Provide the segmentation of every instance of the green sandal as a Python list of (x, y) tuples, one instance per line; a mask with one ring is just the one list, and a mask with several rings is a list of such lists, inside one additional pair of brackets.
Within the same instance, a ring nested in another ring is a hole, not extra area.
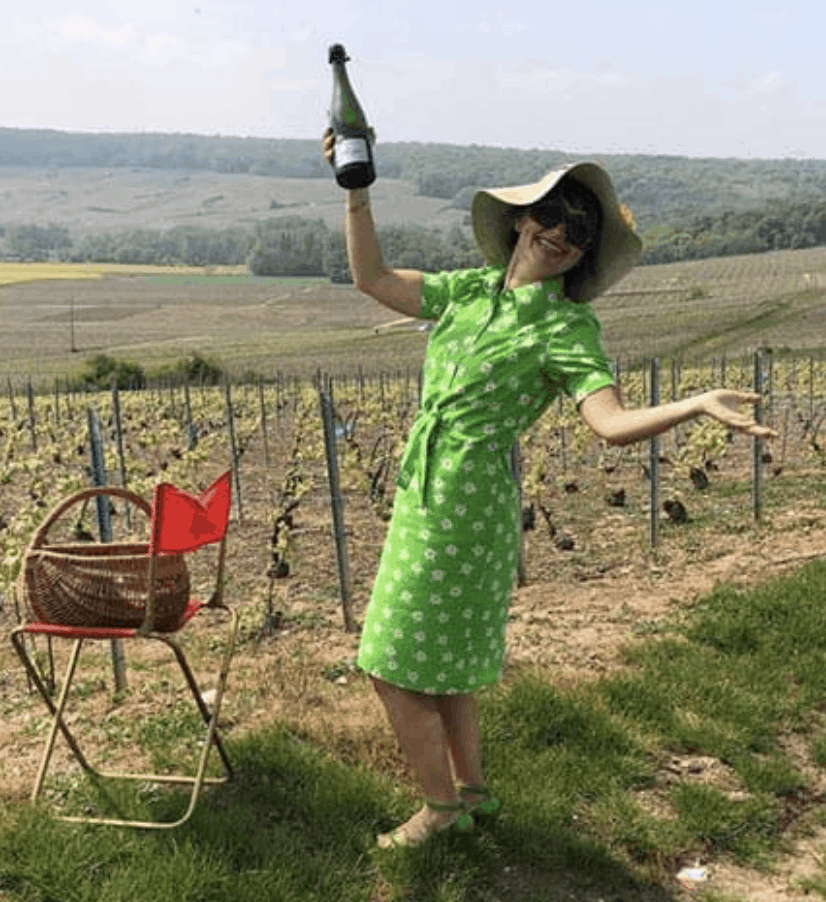
[[(499, 800), (491, 795), (486, 786), (459, 784), (460, 796), (462, 800), (468, 807), (469, 811), (473, 814), (485, 817), (492, 817), (498, 815), (501, 808), (501, 804)], [(481, 796), (482, 798), (476, 801), (470, 801), (467, 796)]]
[(461, 800), (454, 802), (442, 802), (426, 798), (426, 805), (433, 810), (443, 812), (458, 812), (456, 817), (439, 826), (424, 830), (418, 835), (412, 835), (404, 829), (406, 824), (387, 834), (380, 834), (377, 838), (378, 845), (382, 848), (415, 847), (423, 844), (435, 833), (453, 829), (457, 832), (468, 832), (472, 830), (474, 825), (474, 819), (468, 811), (468, 806)]

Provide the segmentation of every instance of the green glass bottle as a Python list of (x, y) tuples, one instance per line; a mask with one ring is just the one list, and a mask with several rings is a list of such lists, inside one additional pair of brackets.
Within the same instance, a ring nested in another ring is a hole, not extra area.
[(335, 146), (332, 165), (337, 183), (343, 188), (352, 190), (367, 187), (375, 181), (376, 176), (368, 125), (364, 112), (356, 97), (346, 71), (345, 64), (349, 59), (342, 44), (334, 44), (329, 49), (329, 62), (333, 68), (333, 91), (331, 107), (329, 112), (330, 124), (335, 135)]

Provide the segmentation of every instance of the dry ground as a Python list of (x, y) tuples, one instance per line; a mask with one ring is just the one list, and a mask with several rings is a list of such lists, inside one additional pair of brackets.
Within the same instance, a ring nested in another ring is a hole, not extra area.
[[(557, 550), (542, 520), (526, 537), (527, 583), (514, 592), (508, 635), (507, 681), (521, 666), (541, 667), (559, 686), (597, 678), (622, 666), (622, 644), (648, 635), (659, 621), (691, 608), (696, 599), (719, 583), (756, 584), (826, 553), (826, 509), (794, 488), (776, 496), (761, 525), (751, 521), (747, 495), (737, 498), (726, 516), (717, 521), (703, 517), (700, 496), (688, 497), (688, 506), (702, 516), (684, 528), (664, 523), (661, 547), (654, 553), (647, 546), (647, 524), (643, 511), (645, 485), (630, 470), (609, 476), (592, 471), (578, 473), (579, 493), (553, 497), (555, 521), (576, 541), (573, 552)], [(273, 492), (277, 484), (277, 466), (266, 472), (256, 448), (250, 448), (243, 465), (244, 523), (233, 524), (229, 549), (229, 601), (242, 610), (242, 638), (233, 666), (222, 720), (231, 736), (279, 719), (347, 761), (363, 763), (412, 786), (412, 776), (399, 756), (390, 729), (366, 679), (353, 668), (359, 637), (343, 630), (329, 511), (323, 484), (302, 502), (296, 516), (296, 548), (290, 577), (269, 583), (268, 574)], [(98, 752), (109, 747), (122, 722), (170, 707), (182, 695), (156, 671), (159, 652), (127, 648), (131, 694), (117, 706), (112, 701), (106, 649), (91, 657), (83, 685), (83, 709), (73, 717)], [(0, 696), (4, 725), (0, 743), (0, 791), (4, 800), (22, 803), (30, 790), (43, 737), (42, 715), (8, 643), (0, 645)], [(775, 874), (739, 869), (724, 861), (710, 862), (713, 887), (737, 892), (751, 902), (803, 899), (792, 891), (793, 881), (814, 868), (826, 837), (819, 833), (795, 837), (796, 853), (783, 858)], [(358, 494), (346, 498), (347, 535), (356, 621), (362, 619), (386, 526)], [(205, 689), (211, 686), (215, 657), (207, 653), (209, 636), (217, 630), (206, 618), (194, 625), (190, 642)], [(719, 781), (719, 762), (674, 759), (670, 771)], [(746, 480), (746, 445), (713, 478), (721, 480)], [(628, 509), (607, 508), (604, 494), (621, 484), (629, 489)], [(135, 765), (130, 747), (116, 741), (109, 762)], [(12, 603), (1, 612), (5, 630), (15, 619)], [(57, 760), (58, 771), (72, 767), (61, 746)], [(193, 572), (199, 581), (206, 572), (203, 562)], [(103, 728), (91, 727), (93, 717), (103, 718)], [(507, 787), (499, 788), (507, 804)]]

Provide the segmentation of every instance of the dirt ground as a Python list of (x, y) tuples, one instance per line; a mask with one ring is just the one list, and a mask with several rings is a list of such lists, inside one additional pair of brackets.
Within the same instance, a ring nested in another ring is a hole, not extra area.
[[(682, 528), (665, 523), (658, 550), (649, 550), (646, 518), (641, 512), (643, 488), (632, 480), (630, 510), (606, 507), (604, 494), (621, 477), (584, 477), (574, 501), (558, 495), (558, 522), (574, 539), (573, 551), (559, 550), (539, 516), (535, 530), (525, 533), (526, 584), (515, 590), (511, 607), (505, 680), (521, 666), (541, 666), (559, 686), (592, 679), (622, 667), (621, 645), (647, 633), (655, 623), (690, 608), (700, 596), (720, 584), (754, 585), (826, 554), (826, 510), (815, 494), (788, 491), (785, 502), (775, 502), (758, 525), (751, 520), (746, 497), (737, 501), (736, 516), (697, 522)], [(263, 468), (253, 447), (242, 466), (243, 523), (232, 525), (228, 550), (228, 600), (242, 611), (241, 634), (222, 715), (225, 730), (236, 735), (280, 719), (343, 759), (362, 763), (414, 785), (367, 679), (353, 668), (359, 636), (343, 629), (328, 500), (323, 483), (304, 500), (295, 515), (295, 549), (288, 578), (268, 579), (276, 474)], [(4, 727), (0, 739), (0, 798), (22, 804), (30, 792), (44, 735), (42, 712), (7, 641), (0, 646), (0, 698)], [(723, 860), (698, 863), (712, 875), (703, 887), (736, 894), (750, 902), (804, 899), (794, 883), (816, 869), (826, 842), (826, 832), (790, 836), (790, 851), (770, 874), (738, 868)], [(131, 694), (113, 706), (106, 653), (95, 656), (96, 675), (84, 682), (83, 710), (89, 718), (128, 718), (169, 706), (171, 689), (144, 676), (158, 654), (128, 649)], [(349, 493), (345, 508), (354, 618), (362, 622), (386, 527), (363, 497)], [(191, 649), (203, 652), (215, 630), (206, 616), (192, 625)], [(671, 770), (715, 778), (715, 761), (675, 761)], [(7, 632), (16, 620), (13, 602), (7, 598), (0, 616)], [(112, 735), (105, 730), (88, 733), (94, 752)], [(109, 761), (131, 760), (132, 752), (117, 743)], [(215, 676), (206, 662), (198, 667), (205, 691)], [(59, 743), (55, 769), (68, 770), (71, 764)], [(745, 476), (743, 460), (732, 460), (728, 476)], [(695, 890), (676, 889), (674, 898), (697, 896)], [(208, 569), (192, 571), (196, 582), (208, 576)]]

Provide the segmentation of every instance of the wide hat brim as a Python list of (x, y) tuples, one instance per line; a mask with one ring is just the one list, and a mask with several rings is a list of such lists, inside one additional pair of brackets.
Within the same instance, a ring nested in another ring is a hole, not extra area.
[(630, 271), (640, 258), (642, 251), (642, 240), (620, 217), (618, 201), (608, 174), (599, 164), (591, 162), (570, 163), (550, 173), (534, 184), (480, 190), (474, 196), (471, 209), (473, 232), (476, 243), (487, 263), (493, 266), (508, 265), (512, 253), (508, 241), (512, 227), (512, 218), (508, 215), (513, 207), (533, 204), (543, 199), (562, 179), (568, 177), (582, 183), (593, 191), (601, 204), (603, 215), (603, 225), (596, 255), (596, 274), (583, 281), (578, 292), (578, 300), (590, 300), (600, 295)]

